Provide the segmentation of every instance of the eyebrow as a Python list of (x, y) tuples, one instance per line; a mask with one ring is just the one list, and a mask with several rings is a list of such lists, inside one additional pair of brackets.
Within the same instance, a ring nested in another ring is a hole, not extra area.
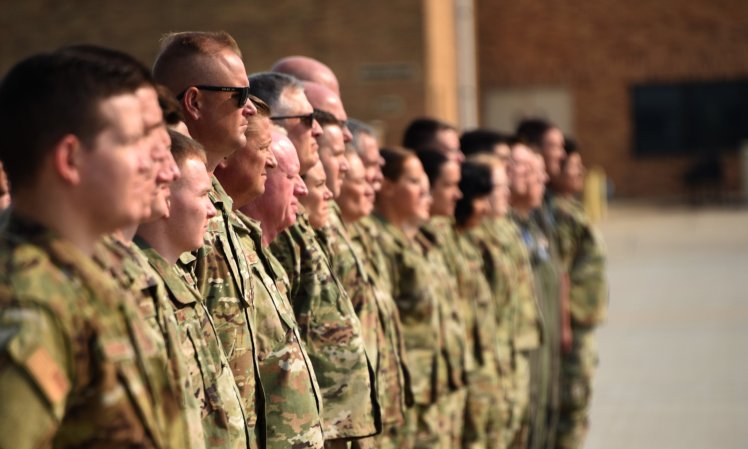
[(152, 131), (163, 126), (164, 128), (166, 125), (165, 121), (162, 118), (159, 122), (147, 127), (143, 130), (146, 135), (148, 134)]

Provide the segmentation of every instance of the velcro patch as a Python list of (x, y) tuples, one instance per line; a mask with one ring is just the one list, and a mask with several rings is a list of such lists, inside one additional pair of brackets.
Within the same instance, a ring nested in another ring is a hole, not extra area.
[(53, 405), (57, 404), (69, 393), (71, 386), (67, 376), (57, 362), (56, 362), (45, 347), (38, 347), (29, 357), (26, 361), (26, 368), (42, 390), (47, 396)]

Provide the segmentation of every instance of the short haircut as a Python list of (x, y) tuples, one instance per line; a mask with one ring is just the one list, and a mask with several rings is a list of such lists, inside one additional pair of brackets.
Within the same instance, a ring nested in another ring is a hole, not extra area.
[(180, 105), (172, 91), (164, 85), (158, 84), (156, 88), (158, 95), (158, 102), (162, 110), (164, 121), (167, 126), (175, 126), (184, 121), (184, 116)]
[(273, 114), (277, 113), (282, 110), (284, 105), (280, 104), (282, 92), (287, 88), (290, 88), (303, 90), (303, 86), (300, 81), (291, 75), (275, 72), (262, 72), (249, 75), (250, 91), (251, 95), (259, 98), (268, 104)]
[(491, 169), (486, 165), (471, 161), (462, 162), (461, 169), (461, 179), (459, 183), (459, 187), (462, 193), (462, 197), (457, 202), (455, 209), (455, 220), (458, 226), (463, 226), (474, 213), (473, 200), (490, 195), (493, 189), (492, 176)]
[[(85, 52), (77, 47), (34, 55), (16, 64), (6, 75), (0, 83), (0, 158), (4, 163), (8, 177), (15, 189), (29, 184), (35, 179), (45, 157), (64, 136), (73, 134), (86, 146), (91, 146), (100, 132), (109, 125), (101, 113), (100, 104), (108, 98), (119, 95), (133, 93), (139, 88), (152, 82), (142, 66), (129, 56), (117, 51), (87, 45)], [(135, 61), (135, 63), (120, 63), (123, 61)]]
[(418, 150), (425, 146), (432, 145), (438, 132), (442, 130), (456, 130), (455, 127), (445, 122), (433, 118), (423, 117), (413, 120), (405, 130), (402, 144), (407, 148)]
[(402, 175), (405, 163), (408, 159), (417, 157), (415, 153), (408, 149), (400, 147), (388, 147), (380, 149), (381, 156), (384, 160), (384, 164), (382, 168), (382, 172), (385, 179), (395, 182), (399, 180)]
[(567, 155), (573, 154), (578, 152), (578, 147), (576, 139), (572, 137), (567, 135), (568, 136), (564, 136), (564, 150)]
[(518, 138), (523, 139), (526, 144), (537, 150), (542, 146), (543, 138), (548, 131), (557, 127), (549, 121), (539, 118), (529, 118), (521, 121), (517, 128), (516, 134)]
[(451, 160), (442, 152), (432, 149), (423, 149), (416, 151), (416, 153), (423, 166), (425, 172), (429, 179), (430, 186), (433, 186), (440, 176), (443, 165)]
[(132, 56), (121, 51), (109, 48), (88, 44), (78, 44), (60, 48), (58, 51), (62, 53), (90, 60), (90, 61), (105, 64), (119, 65), (132, 72), (132, 76), (140, 78), (141, 86), (149, 86), (155, 88), (157, 87), (150, 71), (145, 65)]
[(349, 118), (346, 123), (352, 135), (352, 139), (349, 144), (361, 155), (363, 148), (361, 144), (360, 139), (361, 135), (368, 135), (375, 138), (377, 137), (374, 128), (367, 124), (359, 120), (353, 118)]
[(486, 129), (477, 129), (463, 133), (460, 139), (460, 148), (466, 156), (479, 153), (491, 153), (494, 151), (494, 147), (499, 144), (508, 144), (508, 136), (492, 130)]
[(162, 36), (160, 51), (156, 58), (153, 68), (153, 76), (159, 83), (163, 83), (173, 90), (182, 89), (189, 86), (182, 86), (177, 80), (182, 76), (184, 69), (195, 63), (195, 59), (199, 57), (212, 57), (225, 49), (229, 49), (241, 57), (241, 52), (237, 43), (231, 35), (224, 31), (207, 32), (203, 31), (173, 32)]
[(320, 126), (335, 125), (340, 125), (340, 121), (331, 113), (321, 109), (314, 108), (315, 120), (317, 120)]
[(575, 154), (579, 154), (581, 155), (578, 151), (577, 141), (573, 138), (569, 136), (564, 136), (564, 149), (565, 155), (561, 161), (561, 169), (565, 169), (567, 167), (569, 160), (569, 156)]
[(207, 163), (206, 154), (203, 146), (195, 140), (175, 130), (169, 129), (168, 132), (171, 139), (171, 153), (177, 165), (181, 167), (186, 160), (192, 158), (198, 159), (204, 163)]

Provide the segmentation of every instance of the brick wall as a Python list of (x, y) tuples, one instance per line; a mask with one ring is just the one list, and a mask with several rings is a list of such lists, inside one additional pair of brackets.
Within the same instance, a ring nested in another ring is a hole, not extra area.
[[(589, 165), (602, 165), (616, 184), (618, 193), (627, 196), (653, 196), (681, 193), (680, 175), (691, 162), (688, 158), (634, 158), (632, 148), (630, 85), (643, 82), (729, 79), (748, 76), (748, 3), (744, 0), (595, 0), (586, 2), (562, 0), (476, 0), (480, 90), (548, 86), (568, 89), (573, 98), (573, 133), (578, 139)], [(156, 54), (158, 37), (166, 31), (192, 29), (225, 29), (237, 38), (243, 50), (248, 72), (267, 70), (276, 59), (289, 54), (305, 54), (326, 61), (338, 74), (349, 115), (380, 124), (386, 132), (386, 143), (397, 143), (408, 121), (426, 111), (423, 3), (431, 0), (317, 0), (268, 2), (228, 0), (216, 3), (193, 0), (160, 0), (96, 1), (6, 0), (0, 18), (0, 73), (6, 70), (21, 57), (68, 43), (91, 42), (126, 50), (150, 64)], [(727, 157), (730, 180), (736, 187), (739, 182), (735, 157)]]
[[(577, 136), (588, 165), (602, 164), (616, 185), (617, 193), (627, 196), (654, 196), (678, 194), (682, 191), (680, 176), (692, 160), (685, 157), (662, 157), (634, 158), (632, 148), (633, 135), (629, 89), (633, 84), (656, 81), (671, 82), (748, 78), (748, 2), (741, 0), (636, 0), (630, 1), (608, 0), (581, 1), (541, 0), (508, 1), (476, 0), (481, 89), (542, 86), (559, 86), (571, 90), (575, 107), (572, 133)], [(735, 156), (725, 156), (729, 184), (736, 188), (739, 183)]]
[(36, 52), (55, 48), (65, 44), (85, 42), (102, 44), (127, 51), (150, 65), (156, 55), (159, 37), (167, 31), (224, 29), (236, 38), (242, 49), (248, 72), (268, 70), (278, 58), (292, 54), (303, 54), (320, 59), (332, 67), (340, 79), (342, 94), (350, 116), (375, 121), (383, 128), (390, 143), (399, 142), (403, 130), (410, 118), (424, 113), (423, 32), (421, 0), (403, 2), (364, 0), (247, 1), (229, 0), (210, 2), (194, 0), (125, 0), (121, 1), (77, 0), (66, 2), (47, 0), (7, 0), (0, 9), (0, 73), (4, 73), (16, 60)]

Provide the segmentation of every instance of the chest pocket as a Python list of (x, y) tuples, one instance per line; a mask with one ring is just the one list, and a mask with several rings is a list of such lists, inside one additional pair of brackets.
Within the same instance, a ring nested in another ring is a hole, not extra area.
[(83, 425), (86, 421), (94, 423), (93, 427), (101, 430), (106, 436), (122, 434), (122, 426), (132, 430), (133, 436), (140, 431), (142, 440), (142, 433), (146, 432), (160, 445), (162, 437), (160, 433), (155, 409), (153, 407), (155, 401), (151, 390), (153, 386), (148, 384), (142, 370), (150, 370), (155, 363), (152, 359), (155, 352), (150, 354), (144, 353), (148, 348), (135, 349), (132, 339), (121, 336), (112, 335), (108, 333), (99, 336), (97, 343), (99, 362), (97, 367), (101, 381), (96, 384), (97, 391), (88, 391), (89, 395), (98, 395), (100, 407), (90, 416), (80, 417)]

